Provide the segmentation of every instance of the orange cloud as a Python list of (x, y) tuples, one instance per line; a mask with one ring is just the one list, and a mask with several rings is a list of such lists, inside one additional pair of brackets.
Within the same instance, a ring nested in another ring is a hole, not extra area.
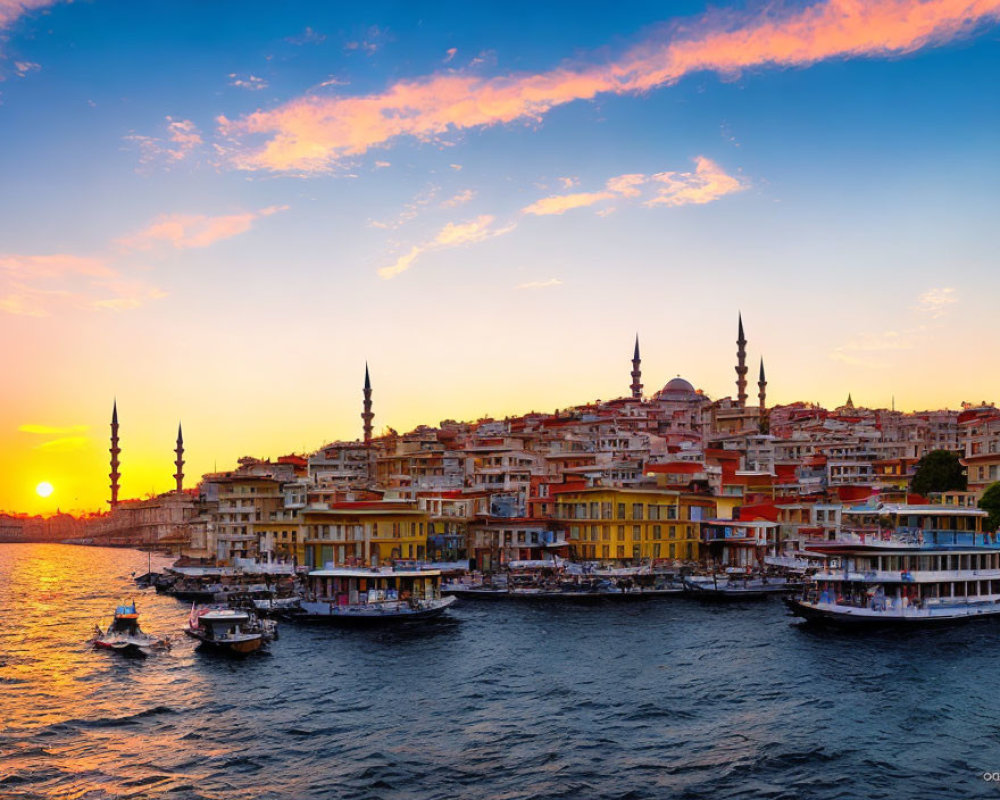
[(660, 184), (654, 197), (646, 201), (647, 206), (662, 205), (677, 206), (689, 204), (703, 204), (711, 202), (725, 195), (745, 189), (745, 185), (736, 178), (727, 174), (711, 160), (699, 155), (696, 160), (696, 172), (664, 172), (652, 176), (652, 180)]
[(161, 138), (135, 134), (130, 134), (123, 138), (136, 144), (140, 152), (139, 160), (141, 165), (146, 167), (159, 162), (170, 164), (184, 160), (193, 153), (204, 143), (197, 126), (190, 120), (175, 120), (167, 115), (166, 136)]
[(433, 239), (422, 244), (414, 245), (408, 252), (401, 256), (392, 264), (378, 269), (378, 275), (386, 280), (408, 270), (419, 256), (429, 251), (481, 242), (510, 232), (516, 225), (512, 224), (499, 228), (494, 227), (495, 218), (491, 215), (481, 215), (473, 220), (463, 223), (447, 223)]
[(472, 200), (476, 194), (475, 190), (467, 189), (456, 194), (447, 200), (442, 202), (441, 206), (445, 208), (453, 208), (464, 204)]
[(952, 287), (931, 288), (919, 296), (916, 310), (926, 314), (935, 319), (945, 316), (952, 305), (958, 302), (956, 289)]
[(557, 195), (544, 198), (522, 209), (523, 213), (535, 215), (560, 215), (569, 210), (592, 205), (598, 202), (615, 197), (611, 192), (595, 192), (591, 193), (578, 193), (566, 195)]
[(273, 206), (254, 212), (215, 216), (188, 214), (169, 214), (158, 217), (150, 226), (139, 232), (118, 240), (118, 245), (125, 250), (149, 250), (160, 244), (168, 244), (178, 249), (206, 247), (216, 242), (247, 232), (256, 220), (287, 209), (287, 206)]
[[(522, 213), (534, 215), (557, 215), (576, 208), (587, 207), (609, 199), (629, 199), (643, 196), (642, 188), (653, 187), (653, 195), (644, 201), (646, 206), (663, 205), (678, 206), (688, 204), (704, 204), (723, 196), (747, 188), (745, 183), (727, 173), (714, 162), (702, 155), (695, 158), (696, 168), (694, 172), (663, 172), (651, 176), (633, 173), (612, 177), (606, 182), (605, 191), (548, 196), (522, 209)], [(611, 212), (605, 208), (604, 215)]]
[(32, 11), (52, 5), (57, 1), (55, 0), (0, 0), (0, 28), (6, 28), (11, 26), (19, 17)]
[(236, 120), (219, 117), (220, 132), (236, 142), (233, 165), (248, 170), (327, 172), (341, 159), (359, 155), (400, 135), (433, 141), (452, 131), (524, 120), (538, 121), (553, 107), (605, 93), (623, 94), (646, 91), (674, 83), (692, 72), (705, 70), (730, 75), (754, 66), (805, 66), (829, 58), (902, 54), (949, 41), (1000, 17), (1000, 0), (830, 0), (806, 7), (775, 12), (770, 6), (754, 14), (709, 14), (691, 24), (675, 27), (672, 39), (646, 41), (614, 61), (594, 65), (566, 64), (546, 73), (505, 75), (492, 78), (452, 71), (397, 82), (381, 93), (354, 97), (305, 96), (268, 111), (258, 111)]
[(138, 307), (151, 299), (164, 297), (166, 293), (144, 281), (123, 276), (104, 259), (63, 254), (45, 255), (24, 255), (0, 254), (0, 312), (22, 316), (46, 317), (59, 307), (119, 310)]

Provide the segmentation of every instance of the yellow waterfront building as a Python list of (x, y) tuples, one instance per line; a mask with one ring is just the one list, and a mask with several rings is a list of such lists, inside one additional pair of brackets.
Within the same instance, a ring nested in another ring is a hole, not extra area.
[(323, 508), (309, 507), (302, 510), (300, 515), (304, 529), (304, 564), (311, 568), (320, 569), (328, 566), (376, 566), (398, 561), (420, 561), (426, 558), (430, 519), (428, 513), (411, 502), (364, 501), (335, 503)]
[(714, 497), (662, 489), (594, 488), (559, 492), (555, 494), (555, 516), (566, 526), (572, 554), (581, 559), (607, 561), (673, 560), (694, 561), (700, 556), (701, 521), (715, 516)]

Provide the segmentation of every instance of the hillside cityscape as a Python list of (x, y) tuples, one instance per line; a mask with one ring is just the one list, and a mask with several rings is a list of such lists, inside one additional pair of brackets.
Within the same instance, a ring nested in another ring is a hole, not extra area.
[[(244, 457), (229, 469), (203, 475), (194, 486), (185, 485), (183, 430), (178, 428), (173, 491), (137, 499), (120, 498), (121, 453), (128, 450), (115, 403), (111, 415), (109, 509), (89, 515), (57, 514), (47, 518), (10, 514), (0, 516), (0, 541), (55, 541), (161, 549), (226, 565), (247, 559), (307, 566), (469, 561), (473, 568), (489, 571), (514, 562), (557, 558), (591, 559), (611, 564), (684, 564), (706, 559), (718, 525), (747, 523), (740, 532), (755, 541), (759, 555), (792, 558), (810, 542), (836, 536), (844, 508), (871, 502), (932, 502), (974, 507), (1000, 471), (1000, 410), (990, 403), (963, 403), (961, 408), (914, 412), (857, 407), (848, 393), (843, 405), (829, 410), (807, 402), (768, 406), (764, 359), (758, 360), (755, 398), (751, 398), (746, 338), (741, 315), (737, 323), (734, 395), (713, 400), (679, 375), (652, 392), (644, 389), (639, 337), (635, 339), (628, 390), (621, 398), (544, 413), (425, 426), (400, 434), (390, 428), (375, 436), (375, 391), (366, 365), (362, 392), (361, 439), (332, 442), (311, 453), (292, 453), (271, 459)], [(921, 498), (911, 485), (921, 459), (936, 450), (954, 454), (964, 469), (967, 484)]]

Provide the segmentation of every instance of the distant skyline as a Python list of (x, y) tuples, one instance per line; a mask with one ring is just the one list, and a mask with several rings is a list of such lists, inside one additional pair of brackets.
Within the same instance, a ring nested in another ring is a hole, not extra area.
[[(0, 410), (0, 510), (106, 509), (110, 410), (117, 396), (121, 424), (122, 498), (171, 489), (177, 421), (184, 421), (187, 483), (244, 455), (275, 456), (360, 436), (364, 363), (371, 366), (376, 431), (560, 408), (628, 394), (633, 338), (639, 332), (646, 395), (679, 374), (714, 398), (735, 394), (736, 313), (744, 313), (751, 379), (765, 357), (769, 404), (802, 400), (837, 407), (851, 394), (858, 405), (920, 411), (1000, 398), (1000, 379), (989, 359), (1000, 280), (998, 247), (1000, 0), (920, 0), (703, 3), (556, 4), (240, 3), (0, 0), (0, 335), (4, 344), (5, 395)], [(34, 491), (44, 481), (54, 488), (46, 499)]]

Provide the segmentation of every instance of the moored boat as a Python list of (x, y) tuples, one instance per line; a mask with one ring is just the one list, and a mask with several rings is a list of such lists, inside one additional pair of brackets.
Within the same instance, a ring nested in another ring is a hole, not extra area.
[(158, 650), (169, 649), (169, 640), (151, 636), (142, 631), (138, 622), (138, 613), (134, 601), (127, 604), (122, 604), (116, 607), (113, 619), (107, 630), (102, 630), (99, 626), (95, 626), (95, 635), (92, 641), (95, 647), (132, 655), (148, 655)]
[(801, 583), (792, 581), (785, 577), (745, 573), (741, 571), (734, 573), (688, 576), (683, 579), (684, 588), (692, 595), (706, 599), (732, 600), (747, 599), (762, 599), (772, 595), (784, 595), (802, 587)]
[(786, 601), (792, 612), (808, 621), (847, 627), (909, 627), (938, 625), (1000, 616), (1000, 545), (995, 534), (982, 532), (982, 520), (987, 514), (978, 508), (935, 505), (881, 505), (873, 507), (860, 507), (844, 512), (850, 523), (837, 539), (806, 545), (809, 550), (826, 558), (826, 566), (814, 575), (801, 594)]
[(300, 611), (291, 618), (302, 621), (324, 623), (343, 626), (375, 626), (424, 620), (439, 616), (457, 600), (454, 596), (441, 596), (441, 572), (437, 570), (397, 570), (389, 568), (329, 568), (311, 571), (308, 576), (309, 590), (306, 597), (299, 602)]
[(185, 633), (201, 642), (204, 648), (240, 655), (245, 655), (256, 651), (265, 645), (267, 637), (265, 630), (255, 623), (254, 619), (248, 612), (222, 608), (199, 608), (193, 605)]

